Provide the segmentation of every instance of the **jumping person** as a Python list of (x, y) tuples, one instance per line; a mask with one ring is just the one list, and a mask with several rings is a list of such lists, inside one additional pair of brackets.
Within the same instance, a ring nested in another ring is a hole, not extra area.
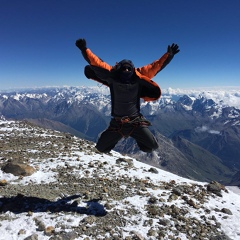
[(111, 111), (112, 118), (109, 126), (101, 135), (96, 145), (97, 150), (105, 153), (109, 152), (113, 149), (120, 139), (129, 137), (133, 137), (136, 141), (140, 149), (145, 152), (151, 152), (158, 148), (158, 144), (154, 136), (148, 128), (151, 124), (148, 120), (146, 120), (140, 112), (140, 97), (146, 101), (155, 101), (161, 97), (161, 90), (158, 84), (151, 79), (166, 66), (180, 50), (177, 44), (168, 45), (167, 51), (161, 58), (148, 65), (144, 66), (140, 68), (136, 68), (131, 60), (125, 59), (112, 66), (105, 62), (93, 53), (87, 46), (85, 39), (78, 39), (76, 42), (76, 46), (80, 49), (84, 58), (90, 64), (85, 67), (84, 73), (86, 77), (99, 82), (109, 87), (111, 95), (112, 113)]

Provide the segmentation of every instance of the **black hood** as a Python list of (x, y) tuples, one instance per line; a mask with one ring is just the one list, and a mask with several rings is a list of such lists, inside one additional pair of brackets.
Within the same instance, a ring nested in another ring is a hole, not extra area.
[[(120, 61), (118, 64), (118, 69), (120, 80), (124, 82), (128, 82), (130, 81), (132, 76), (133, 76), (134, 70), (134, 65), (131, 60), (123, 59), (125, 60)], [(126, 71), (124, 71), (124, 67), (129, 67), (130, 70)]]

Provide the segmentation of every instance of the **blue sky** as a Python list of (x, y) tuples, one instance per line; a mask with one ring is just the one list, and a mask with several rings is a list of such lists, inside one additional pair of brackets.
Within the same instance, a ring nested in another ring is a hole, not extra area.
[(169, 44), (177, 43), (181, 50), (167, 67), (153, 79), (163, 88), (185, 88), (227, 86), (240, 86), (240, 26), (239, 22), (240, 16), (240, 0), (234, 0), (163, 0), (124, 0), (118, 1), (100, 0), (0, 0), (0, 90), (14, 88), (53, 86), (89, 86), (98, 85), (95, 81), (87, 80), (83, 74), (83, 70), (86, 63), (81, 54), (74, 44), (78, 38), (86, 38), (88, 47), (105, 61), (112, 65), (125, 58), (132, 60), (137, 68), (150, 63), (159, 58), (165, 53)]

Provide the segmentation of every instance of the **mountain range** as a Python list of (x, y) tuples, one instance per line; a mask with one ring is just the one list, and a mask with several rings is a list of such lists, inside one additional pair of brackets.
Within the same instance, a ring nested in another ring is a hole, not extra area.
[[(225, 184), (229, 184), (240, 185), (240, 109), (236, 104), (229, 105), (226, 101), (212, 97), (213, 95), (204, 92), (196, 94), (187, 94), (173, 93), (167, 92), (158, 101), (152, 102), (141, 102), (141, 112), (152, 124), (151, 129), (154, 133), (159, 143), (159, 148), (151, 154), (141, 153), (132, 138), (124, 139), (117, 144), (115, 150), (128, 155), (133, 156), (141, 161), (154, 166), (191, 179), (202, 181), (216, 180)], [(4, 92), (0, 93), (0, 114), (9, 119), (25, 120), (44, 127), (53, 129), (64, 132), (68, 132), (78, 137), (96, 142), (100, 133), (107, 128), (110, 119), (111, 105), (109, 91), (104, 87), (65, 87), (63, 88), (47, 88), (26, 90), (15, 92)], [(234, 97), (240, 97), (236, 93)]]

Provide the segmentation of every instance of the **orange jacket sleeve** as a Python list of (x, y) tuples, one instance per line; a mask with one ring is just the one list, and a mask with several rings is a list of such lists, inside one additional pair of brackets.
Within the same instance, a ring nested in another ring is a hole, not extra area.
[(112, 68), (112, 66), (105, 62), (96, 55), (88, 48), (87, 47), (86, 51), (82, 52), (83, 55), (85, 59), (90, 65), (100, 67), (106, 69), (110, 71)]
[(161, 58), (148, 65), (142, 67), (137, 69), (142, 75), (146, 76), (151, 79), (160, 71), (172, 60), (172, 55), (171, 57), (169, 53), (165, 53)]

